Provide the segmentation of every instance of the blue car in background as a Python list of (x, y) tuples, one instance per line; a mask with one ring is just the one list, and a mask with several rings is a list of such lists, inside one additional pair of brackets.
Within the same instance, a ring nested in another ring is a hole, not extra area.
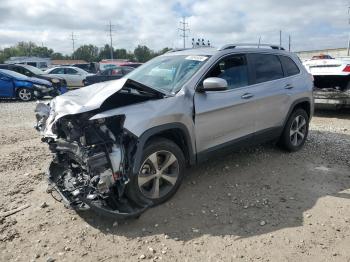
[(67, 88), (58, 88), (53, 86), (52, 83), (46, 80), (33, 77), (28, 77), (24, 75), (20, 74), (16, 72), (4, 69), (0, 69), (0, 98), (15, 98), (19, 99), (23, 101), (29, 101), (35, 98), (39, 99), (45, 96), (49, 96), (54, 97), (61, 94), (67, 92)]

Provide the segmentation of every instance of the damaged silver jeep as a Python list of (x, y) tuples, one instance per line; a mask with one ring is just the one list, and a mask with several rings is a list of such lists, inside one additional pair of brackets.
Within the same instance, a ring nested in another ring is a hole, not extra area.
[(36, 108), (37, 128), (43, 136), (42, 141), (48, 143), (54, 157), (48, 172), (48, 177), (51, 191), (57, 191), (67, 206), (77, 209), (90, 208), (100, 213), (118, 218), (126, 218), (137, 217), (149, 207), (159, 204), (169, 199), (179, 188), (185, 173), (185, 167), (207, 159), (211, 154), (244, 145), (276, 139), (287, 151), (296, 151), (302, 148), (306, 140), (309, 122), (312, 116), (313, 108), (312, 89), (313, 85), (310, 77), (296, 56), (273, 46), (262, 48), (249, 48), (237, 45), (227, 45), (217, 50), (213, 48), (202, 48), (169, 52), (148, 62), (121, 79), (92, 85), (57, 97), (47, 104), (39, 103)]

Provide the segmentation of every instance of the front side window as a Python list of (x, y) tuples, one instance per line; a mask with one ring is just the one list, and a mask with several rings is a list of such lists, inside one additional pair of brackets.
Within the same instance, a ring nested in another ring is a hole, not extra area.
[(106, 76), (111, 75), (111, 70), (109, 69), (110, 70), (105, 70), (100, 73), (100, 75)]
[(284, 77), (284, 76), (281, 63), (279, 59), (276, 55), (266, 54), (250, 54), (250, 57), (255, 69), (255, 81), (256, 83), (260, 83), (274, 80), (279, 79)]
[(234, 55), (223, 59), (214, 66), (208, 73), (205, 78), (214, 77), (222, 78), (226, 80), (228, 84), (228, 89), (233, 89), (243, 87), (249, 84), (249, 80), (247, 63), (245, 55)]
[(194, 55), (175, 55), (171, 56), (160, 56), (155, 58), (150, 61), (127, 74), (127, 78), (131, 79), (147, 86), (155, 89), (159, 91), (171, 94), (175, 94), (182, 88), (183, 84), (191, 78), (208, 59), (208, 56)]
[(281, 60), (283, 66), (283, 70), (284, 70), (286, 76), (291, 76), (296, 75), (300, 73), (300, 71), (298, 67), (292, 59), (286, 56), (280, 56), (280, 60)]

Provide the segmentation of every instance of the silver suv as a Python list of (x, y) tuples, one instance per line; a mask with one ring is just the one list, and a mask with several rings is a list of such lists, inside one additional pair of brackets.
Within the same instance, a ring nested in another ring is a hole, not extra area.
[(256, 48), (233, 44), (224, 46), (218, 49), (210, 48), (201, 48), (169, 52), (148, 62), (121, 79), (89, 86), (60, 96), (52, 100), (49, 104), (39, 103), (36, 109), (37, 127), (55, 155), (48, 173), (50, 186), (49, 191), (56, 190), (68, 206), (80, 209), (91, 208), (98, 212), (119, 218), (136, 217), (149, 207), (166, 201), (176, 192), (186, 174), (185, 167), (201, 162), (217, 152), (225, 153), (243, 145), (260, 143), (270, 140), (276, 140), (280, 146), (289, 151), (296, 151), (302, 148), (307, 138), (309, 123), (313, 113), (312, 79), (295, 55), (275, 46), (260, 46)]

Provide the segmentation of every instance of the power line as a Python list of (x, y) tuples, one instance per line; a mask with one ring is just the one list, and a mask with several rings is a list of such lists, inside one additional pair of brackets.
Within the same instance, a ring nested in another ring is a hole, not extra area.
[(113, 32), (115, 31), (114, 29), (115, 25), (112, 24), (110, 20), (108, 26), (108, 31), (110, 39), (110, 55), (112, 62), (113, 60)]
[(73, 31), (71, 35), (72, 45), (72, 51), (73, 49), (72, 58), (74, 59), (75, 45), (75, 41), (76, 39)]
[(190, 31), (188, 27), (188, 23), (186, 21), (186, 17), (183, 17), (181, 22), (180, 20), (180, 25), (181, 27), (177, 29), (181, 31), (181, 34), (180, 35), (183, 39), (183, 48), (186, 48), (186, 38), (188, 38), (188, 36), (187, 32), (189, 32)]

